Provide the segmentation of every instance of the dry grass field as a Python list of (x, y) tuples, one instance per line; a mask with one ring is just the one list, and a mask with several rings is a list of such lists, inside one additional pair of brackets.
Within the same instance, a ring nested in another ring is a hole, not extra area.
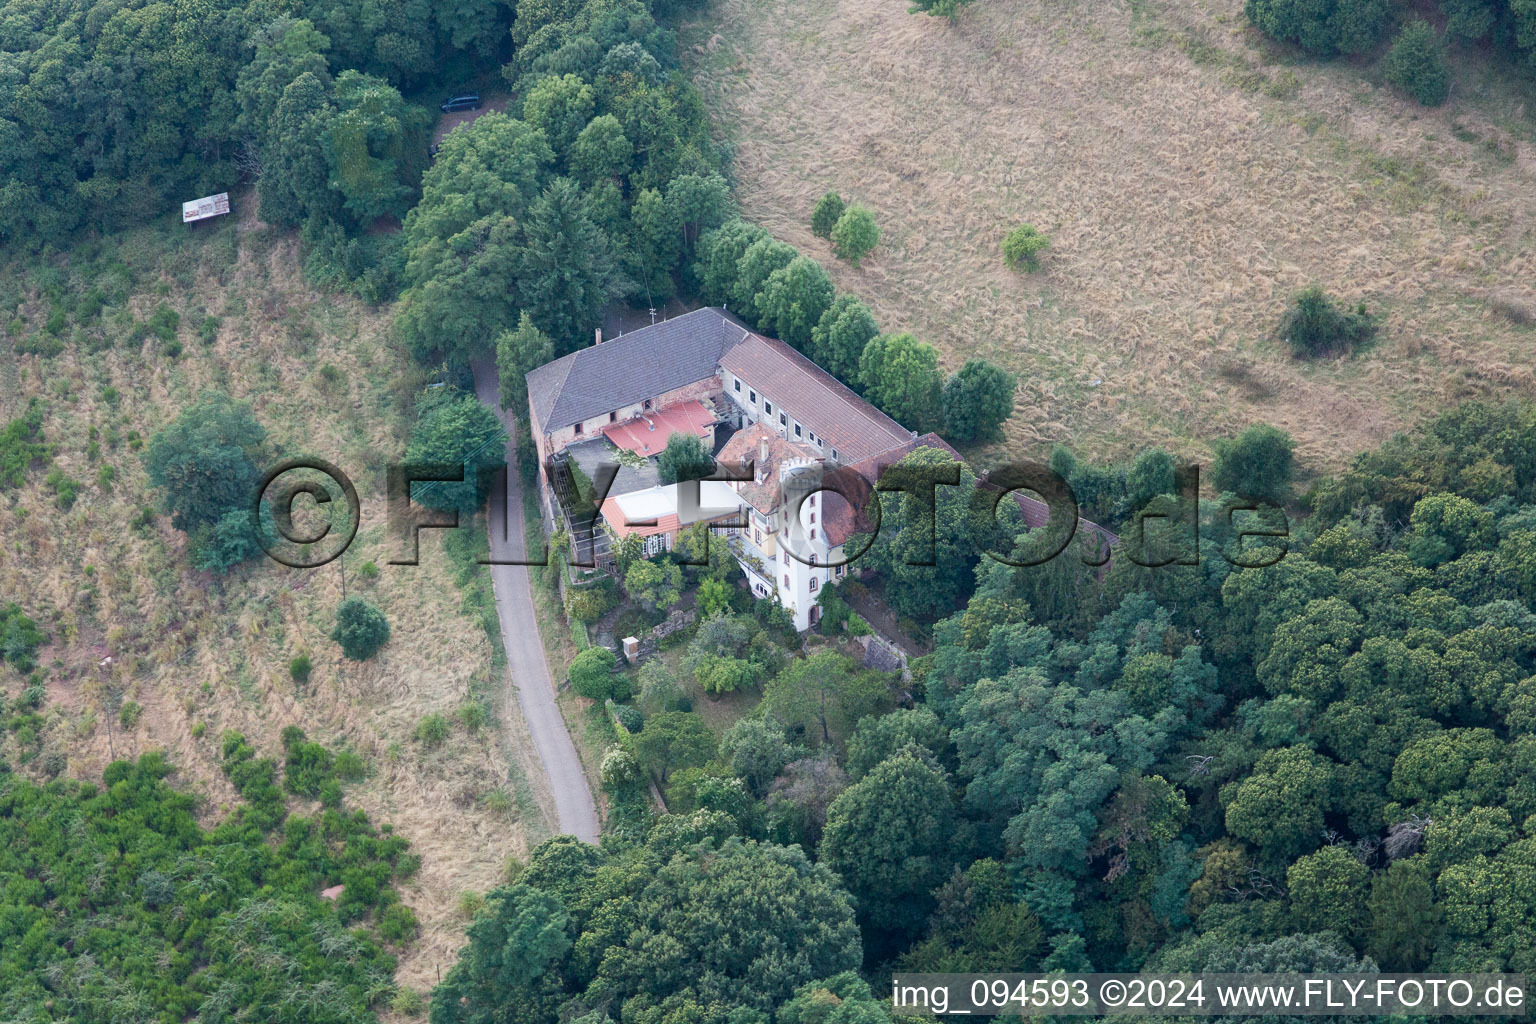
[[(314, 739), (362, 754), (369, 777), (347, 787), (346, 802), (395, 827), (422, 857), (422, 869), (402, 892), (423, 923), (423, 933), (402, 958), (399, 981), (428, 988), (464, 939), (457, 897), (499, 884), (506, 864), (549, 833), (549, 800), (528, 781), (540, 779), (515, 700), (506, 700), (505, 671), (480, 620), (460, 612), (464, 594), (442, 541), (424, 537), (419, 568), (390, 566), (384, 541), (383, 464), (402, 452), (421, 371), (385, 340), (387, 313), (309, 289), (299, 280), (297, 240), (246, 220), (219, 225), (142, 228), (115, 241), (117, 259), (137, 273), (129, 308), (142, 320), (161, 302), (181, 313), (179, 357), (164, 356), (155, 339), (88, 350), (94, 326), (53, 357), (12, 353), (49, 314), (14, 264), (0, 270), (28, 298), (10, 341), (0, 336), (0, 420), (16, 416), (34, 394), (49, 403), (45, 430), (58, 466), (84, 486), (72, 509), (62, 511), (42, 472), (32, 472), (25, 488), (0, 495), (0, 596), (20, 602), (52, 636), (38, 657), (48, 687), (41, 750), (21, 770), (35, 772), (47, 753), (66, 754), (69, 774), (89, 779), (110, 759), (162, 748), (178, 768), (178, 783), (204, 795), (205, 815), (217, 819), (237, 798), (219, 768), (219, 735), (238, 728), (266, 755), (280, 757), (279, 730), (296, 723)], [(223, 578), (191, 570), (183, 536), (162, 516), (135, 527), (139, 510), (153, 502), (134, 438), (146, 440), (207, 387), (249, 401), (281, 452), (326, 457), (353, 475), (363, 499), (362, 530), (346, 557), (348, 592), (376, 603), (392, 622), (392, 641), (369, 663), (347, 663), (330, 637), (342, 584), (336, 563), (315, 571), (289, 570), (262, 558)], [(452, 722), (447, 741), (429, 750), (411, 736), (418, 721), (437, 712)], [(458, 708), (477, 698), (491, 706), (491, 724), (474, 733), (459, 723)], [(314, 661), (311, 680), (300, 687), (290, 679), (289, 660), (303, 651)], [(13, 698), (22, 684), (14, 668), (0, 668), (0, 691)], [(196, 328), (209, 313), (223, 319), (211, 341), (200, 340)], [(117, 709), (133, 701), (143, 712), (127, 729)], [(117, 471), (109, 488), (97, 482), (103, 464)], [(4, 751), (16, 765), (25, 752)]]
[[(1514, 321), (1536, 313), (1536, 159), (1522, 102), (1483, 79), (1460, 81), (1447, 107), (1426, 111), (1375, 85), (1359, 67), (1297, 64), (1248, 31), (1240, 0), (976, 0), (955, 23), (908, 13), (906, 0), (719, 0), (684, 33), (686, 59), (732, 145), (743, 215), (827, 264), (839, 286), (869, 301), (885, 330), (910, 330), (938, 347), (948, 370), (979, 354), (1021, 374), (1017, 412), (1009, 427), (1010, 450), (1036, 454), (1058, 440), (1097, 457), (1123, 456), (1152, 443), (1204, 459), (1211, 439), (1266, 420), (1296, 435), (1303, 472), (1323, 471), (1461, 397), (1531, 391), (1536, 331)], [(1386, 315), (1376, 344), (1353, 358), (1299, 364), (1272, 335), (1288, 297), (1310, 281)], [(812, 204), (828, 188), (871, 206), (885, 230), (882, 245), (859, 271), (837, 261), (808, 227)], [(1032, 222), (1054, 240), (1041, 273), (1020, 277), (1002, 267), (999, 244), (1017, 223)]]

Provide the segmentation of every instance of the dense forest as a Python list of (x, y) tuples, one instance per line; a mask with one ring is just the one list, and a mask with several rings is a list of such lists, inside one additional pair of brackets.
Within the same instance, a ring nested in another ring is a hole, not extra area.
[[(642, 667), (634, 729), (604, 763), (604, 779), (622, 813), (600, 851), (556, 839), (538, 850), (513, 887), (494, 892), (459, 964), (433, 998), (433, 1020), (799, 1021), (809, 999), (864, 1014), (865, 989), (842, 973), (860, 967), (877, 986), (890, 970), (1530, 970), (1536, 907), (1536, 742), (1530, 733), (1536, 688), (1536, 406), (1469, 403), (1357, 460), (1350, 471), (1299, 496), (1288, 494), (1288, 471), (1228, 448), (1234, 490), (1274, 489), (1307, 514), (1290, 523), (1283, 553), (1230, 518), (1231, 494), (1181, 509), (1166, 456), (1092, 470), (1102, 489), (1149, 489), (1148, 511), (1200, 521), (1199, 562), (1146, 569), (1121, 556), (1102, 577), (1071, 556), (1028, 569), (986, 557), (999, 535), (966, 527), (969, 476), (935, 509), (945, 547), (933, 567), (877, 555), (893, 601), (932, 625), (933, 653), (916, 662), (910, 691), (815, 644), (806, 660), (774, 659), (774, 629), (728, 613), (698, 628), (688, 665), (734, 658), (763, 684), (763, 703), (716, 742), (661, 669)], [(888, 507), (898, 552), (918, 511), (903, 497)], [(635, 793), (651, 781), (663, 786), (672, 814), (654, 818)], [(1017, 534), (1016, 561), (1038, 538)], [(1121, 503), (1122, 527), (1145, 514)]]

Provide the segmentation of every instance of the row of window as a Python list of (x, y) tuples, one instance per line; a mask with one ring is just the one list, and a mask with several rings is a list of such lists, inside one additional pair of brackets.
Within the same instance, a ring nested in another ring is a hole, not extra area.
[[(807, 439), (819, 449), (825, 450), (824, 438), (820, 438), (812, 431), (802, 429), (802, 424), (795, 422), (792, 426), (794, 437), (798, 439)], [(774, 413), (773, 403), (764, 397), (761, 404), (765, 417), (772, 417)], [(747, 387), (748, 404), (754, 408), (758, 407), (758, 393), (753, 389)], [(786, 413), (781, 410), (778, 414), (778, 425), (786, 430), (790, 429), (790, 423)], [(733, 389), (738, 395), (743, 392), (742, 381), (736, 377), (733, 381)], [(831, 458), (835, 460), (839, 458), (837, 448), (830, 449)]]

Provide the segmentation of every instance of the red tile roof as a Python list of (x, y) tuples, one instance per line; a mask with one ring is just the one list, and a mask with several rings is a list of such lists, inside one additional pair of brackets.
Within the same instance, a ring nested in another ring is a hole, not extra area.
[[(735, 433), (723, 448), (715, 460), (720, 464), (750, 462), (754, 463), (754, 472), (762, 482), (742, 481), (738, 490), (742, 497), (761, 513), (767, 514), (773, 511), (780, 499), (779, 468), (786, 459), (803, 459), (820, 460), (821, 456), (811, 448), (791, 442), (779, 436), (777, 432), (761, 423), (757, 423)], [(762, 444), (765, 440), (769, 446), (766, 462), (762, 457)]]
[(672, 433), (692, 434), (712, 444), (715, 412), (697, 400), (689, 400), (637, 418), (603, 428), (602, 433), (617, 447), (645, 456), (660, 455)]

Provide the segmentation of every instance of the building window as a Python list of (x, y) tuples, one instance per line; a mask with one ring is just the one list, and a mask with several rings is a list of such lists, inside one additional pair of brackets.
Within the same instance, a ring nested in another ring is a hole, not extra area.
[(809, 517), (809, 524), (814, 525), (816, 521), (815, 513), (813, 511)]
[(809, 506), (813, 509), (816, 507), (816, 495), (814, 492), (807, 498)]
[(763, 543), (762, 538), (761, 532), (757, 530), (754, 530), (754, 540), (755, 544), (759, 546)]
[(739, 379), (733, 381), (733, 388), (735, 392), (739, 394), (742, 390), (741, 383)]
[(814, 528), (809, 531), (809, 538), (813, 541), (817, 539), (817, 532)]
[(653, 408), (653, 402), (650, 398), (643, 401), (643, 411), (651, 411)]
[(834, 460), (838, 460), (839, 458), (838, 452), (836, 448), (831, 448), (831, 458)]
[(818, 579), (814, 576), (810, 578), (809, 589), (812, 592), (816, 592), (819, 585)]
[(823, 447), (823, 440), (812, 436), (811, 440), (813, 440), (819, 449)]
[(787, 417), (785, 413), (781, 412), (779, 415), (779, 421), (781, 426), (787, 425)]
[(583, 424), (579, 422), (574, 425), (574, 434), (577, 436), (581, 436), (583, 433)]
[(786, 574), (783, 578), (785, 588), (787, 589), (791, 587), (790, 577)]
[(611, 411), (609, 415), (609, 423), (611, 424), (616, 422), (617, 416), (617, 411)]
[(846, 566), (840, 565), (835, 568), (835, 577), (842, 578), (845, 574)]
[(802, 436), (802, 430), (801, 425), (797, 423), (794, 427), (794, 432), (796, 437), (798, 438)]
[(764, 400), (764, 410), (765, 414), (772, 415), (773, 411), (772, 403), (765, 399)]
[(808, 436), (812, 442), (816, 442), (817, 440), (816, 436), (814, 432), (810, 432)]

